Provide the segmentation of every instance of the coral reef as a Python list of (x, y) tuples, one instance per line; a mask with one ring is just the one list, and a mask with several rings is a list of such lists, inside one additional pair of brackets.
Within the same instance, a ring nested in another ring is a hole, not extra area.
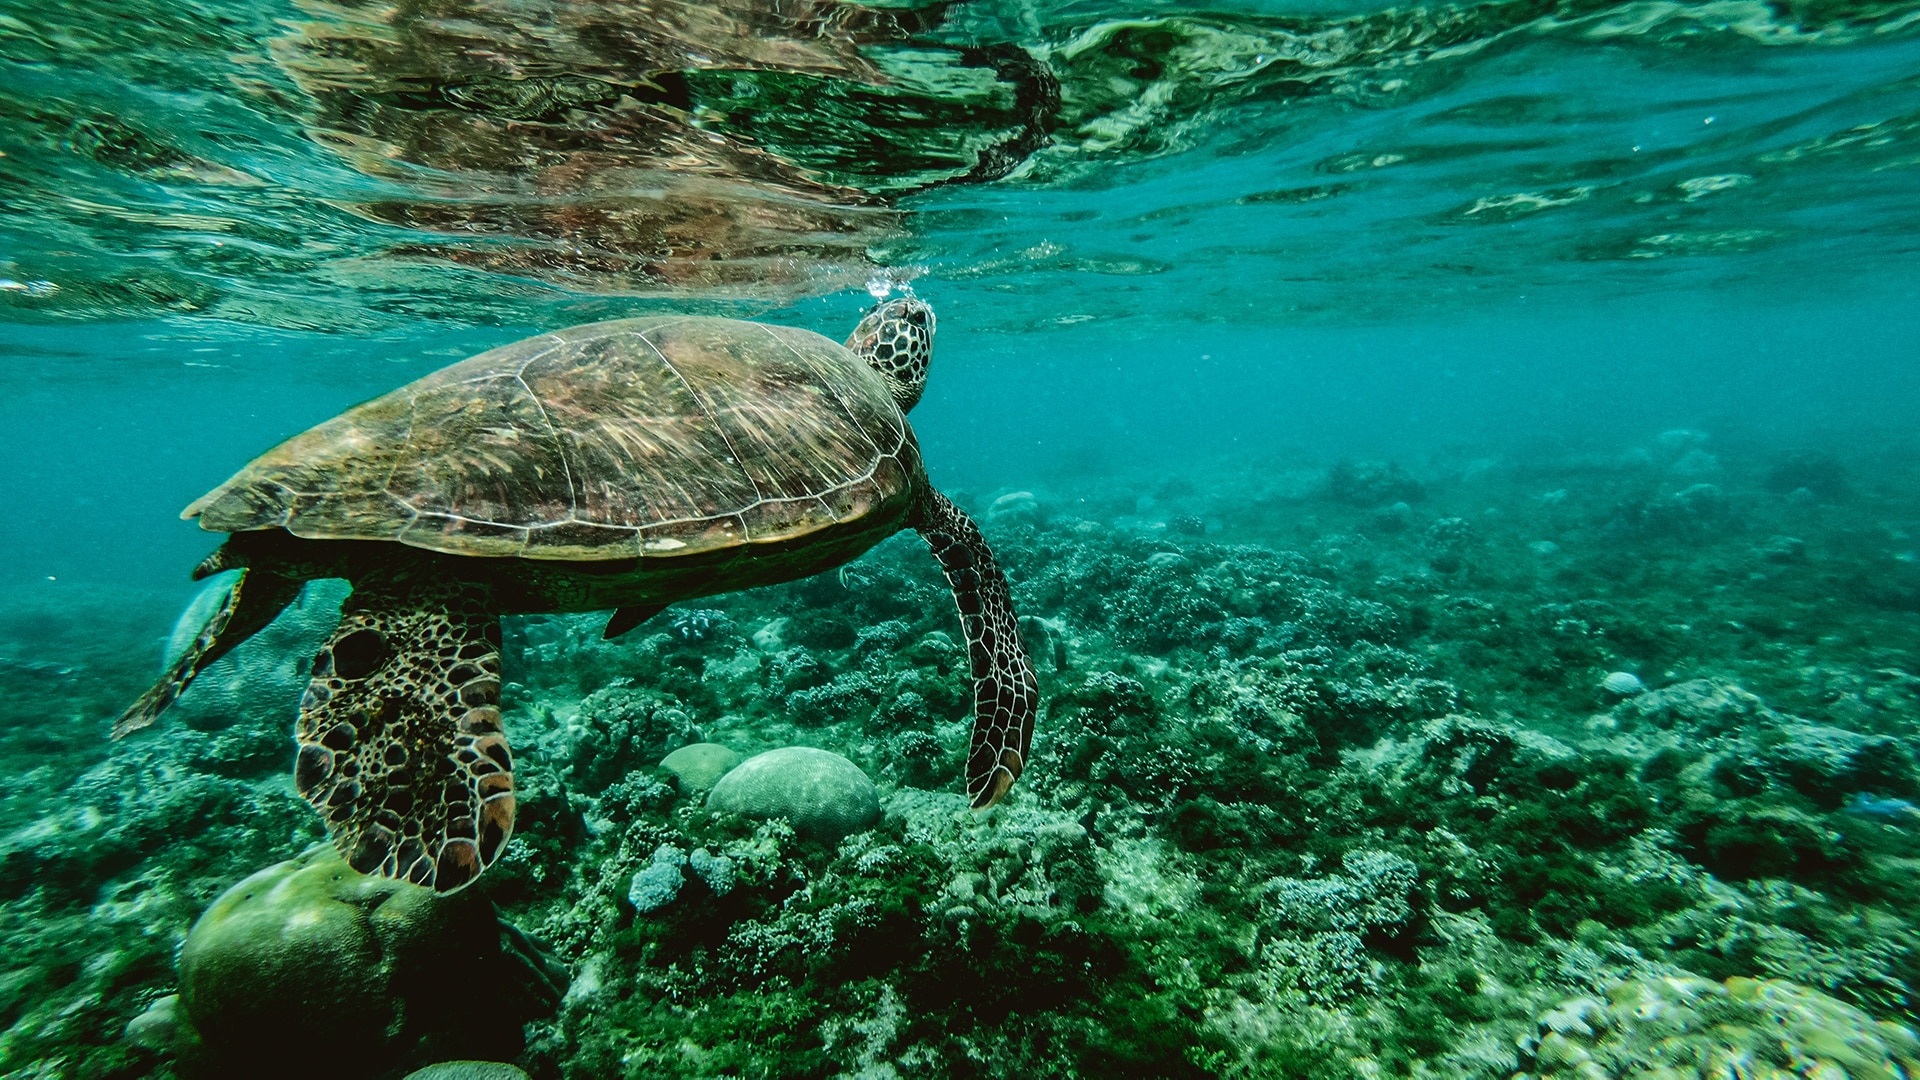
[[(604, 615), (509, 619), (506, 701), (521, 804), (514, 843), (470, 894), (508, 922), (503, 954), (537, 998), (560, 987), (510, 925), (548, 941), (573, 978), (553, 1016), (488, 1014), (517, 1067), (539, 1080), (645, 1076), (1191, 1076), (1480, 1080), (1577, 1075), (1877, 1075), (1911, 1071), (1920, 969), (1920, 746), (1920, 572), (1901, 559), (1920, 523), (1911, 491), (1851, 462), (1838, 474), (1681, 430), (1621, 451), (1537, 459), (1435, 458), (1325, 468), (1293, 461), (1006, 491), (970, 500), (1008, 569), (1041, 677), (1042, 717), (1025, 774), (1001, 806), (976, 814), (957, 791), (973, 701), (946, 585), (910, 536), (890, 541), (838, 573), (667, 611), (622, 639), (603, 641)], [(12, 826), (0, 839), (0, 1073), (48, 1077), (185, 1076), (198, 973), (174, 954), (219, 893), (320, 835), (286, 780), (292, 690), (227, 692), (300, 646), (293, 618), (188, 691), (182, 716), (121, 745), (0, 731), (24, 771), (0, 795)], [(831, 762), (846, 802), (815, 821), (776, 762)], [(41, 661), (6, 643), (0, 711), (50, 700)], [(360, 1003), (394, 994), (370, 983), (408, 966), (356, 959), (328, 986)], [(407, 1037), (385, 1076), (437, 1060), (510, 1055)], [(118, 678), (136, 693), (152, 658), (140, 654)]]
[(1688, 976), (1628, 980), (1610, 987), (1603, 998), (1584, 997), (1568, 1000), (1540, 1017), (1538, 1032), (1522, 1043), (1524, 1070), (1514, 1080), (1543, 1080), (1550, 1077), (1748, 1077), (1757, 1080), (1792, 1080), (1804, 1077), (1905, 1077), (1920, 1074), (1920, 1037), (1903, 1025), (1878, 1020), (1821, 992), (1786, 981), (1733, 978), (1722, 984)]

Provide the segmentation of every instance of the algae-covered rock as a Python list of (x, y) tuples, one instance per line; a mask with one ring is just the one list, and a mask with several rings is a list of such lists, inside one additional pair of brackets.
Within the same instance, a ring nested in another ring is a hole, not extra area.
[(1782, 725), (1768, 734), (1759, 757), (1767, 771), (1826, 810), (1842, 806), (1852, 794), (1865, 791), (1906, 796), (1920, 793), (1913, 755), (1899, 739), (1884, 735), (1866, 735), (1830, 726), (1800, 723)]
[(673, 774), (682, 792), (687, 793), (710, 790), (722, 777), (742, 761), (741, 755), (730, 748), (716, 743), (695, 743), (677, 749), (661, 760), (660, 766)]
[(178, 1050), (183, 1029), (178, 994), (167, 994), (153, 1001), (148, 1008), (128, 1022), (123, 1031), (123, 1036), (129, 1044), (149, 1050), (162, 1052)]
[(1522, 1042), (1523, 1068), (1514, 1080), (1603, 1077), (1686, 1080), (1737, 1076), (1749, 1080), (1795, 1080), (1806, 1077), (1896, 1078), (1920, 1075), (1920, 1037), (1903, 1025), (1882, 1021), (1814, 989), (1783, 980), (1734, 978), (1718, 983), (1689, 975), (1624, 981), (1609, 988), (1605, 998), (1579, 997), (1563, 1003), (1540, 1017), (1535, 1034)]
[(190, 931), (179, 956), (180, 1008), (199, 1043), (182, 1057), (183, 1076), (287, 1075), (372, 1075), (415, 1062), (464, 1054), (514, 1058), (522, 1048), (521, 1022), (534, 1011), (515, 964), (503, 951), (501, 927), (489, 902), (473, 891), (440, 898), (426, 888), (353, 872), (329, 846), (317, 845), (297, 858), (272, 866), (238, 883), (214, 901)]
[(1760, 698), (1738, 686), (1706, 679), (1693, 679), (1632, 697), (1615, 709), (1614, 716), (1624, 727), (1640, 722), (1664, 729), (1676, 729), (1689, 734), (1721, 735), (1772, 721), (1776, 716)]
[(877, 791), (865, 772), (840, 754), (809, 747), (784, 747), (749, 758), (722, 777), (714, 786), (706, 802), (710, 808), (762, 819), (778, 817), (787, 819), (798, 833), (829, 843), (873, 825), (881, 817)]

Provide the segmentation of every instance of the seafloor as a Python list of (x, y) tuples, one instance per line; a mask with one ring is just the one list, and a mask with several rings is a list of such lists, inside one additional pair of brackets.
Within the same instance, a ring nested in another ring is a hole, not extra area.
[[(1690, 431), (1595, 453), (1343, 463), (1271, 460), (1133, 478), (1057, 476), (1029, 491), (954, 492), (979, 518), (1013, 580), (1045, 698), (1032, 763), (1002, 807), (972, 814), (957, 791), (970, 691), (945, 582), (910, 533), (832, 576), (684, 605), (612, 644), (592, 616), (509, 620), (507, 701), (522, 802), (511, 852), (475, 888), (513, 928), (477, 969), (451, 952), (341, 952), (312, 987), (231, 985), (237, 1005), (324, 1015), (328, 1038), (270, 1045), (280, 1075), (395, 1076), (438, 1059), (513, 1057), (533, 1077), (1092, 1076), (1903, 1076), (1916, 1066), (1913, 987), (1920, 978), (1920, 769), (1920, 477), (1910, 462), (1718, 445)], [(0, 844), (0, 1073), (8, 1077), (175, 1076), (210, 1070), (176, 1003), (176, 956), (192, 923), (224, 889), (321, 838), (287, 776), (301, 667), (328, 626), (325, 588), (206, 676), (156, 728), (109, 748), (105, 724), (152, 677), (162, 600), (100, 591), (82, 607), (0, 613), (0, 749), (8, 830)], [(699, 740), (743, 753), (806, 744), (845, 754), (877, 783), (885, 818), (835, 845), (706, 808), (657, 762)], [(191, 1018), (211, 1041), (221, 1022), (204, 990)]]

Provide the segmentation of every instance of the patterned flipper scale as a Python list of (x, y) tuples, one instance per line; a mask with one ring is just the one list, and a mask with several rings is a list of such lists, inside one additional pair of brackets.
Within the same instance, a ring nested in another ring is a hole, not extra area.
[(298, 722), (295, 779), (302, 796), (324, 816), (335, 845), (354, 869), (451, 893), (468, 885), (498, 857), (512, 831), (515, 807), (511, 756), (500, 718), (500, 626), (485, 588), (437, 582), (359, 582), (344, 609), (342, 623), (316, 659)]
[(1005, 577), (975, 523), (941, 494), (929, 490), (919, 510), (915, 526), (943, 568), (955, 596), (968, 646), (975, 691), (975, 718), (966, 769), (967, 790), (973, 808), (982, 809), (997, 802), (1020, 775), (1029, 751), (1038, 699), (1036, 679), (1023, 644)]
[(237, 579), (186, 650), (161, 678), (120, 716), (112, 726), (110, 737), (116, 740), (148, 726), (183, 693), (201, 671), (274, 620), (286, 606), (298, 596), (303, 583), (258, 570), (241, 570)]

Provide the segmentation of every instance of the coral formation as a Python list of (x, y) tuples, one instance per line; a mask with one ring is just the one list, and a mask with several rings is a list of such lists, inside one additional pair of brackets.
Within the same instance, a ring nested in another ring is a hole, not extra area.
[[(307, 853), (244, 878), (211, 904), (184, 940), (179, 957), (181, 1030), (175, 1038), (184, 1074), (199, 1076), (290, 1075), (316, 1069), (330, 1076), (336, 1065), (288, 1059), (288, 1047), (325, 1045), (328, 1052), (370, 1074), (453, 1050), (512, 1059), (521, 1049), (519, 1024), (555, 1002), (541, 1002), (536, 981), (516, 973), (491, 906), (478, 895), (440, 898), (417, 886), (356, 873), (327, 845), (315, 845)], [(483, 982), (491, 988), (485, 1014), (472, 1009), (472, 989)]]
[(877, 793), (870, 779), (846, 757), (816, 748), (795, 746), (771, 750), (748, 759), (725, 774), (710, 790), (705, 803), (711, 809), (758, 818), (780, 818), (789, 822), (797, 833), (831, 843), (873, 824), (880, 816)]
[(513, 1065), (498, 1062), (478, 1061), (451, 1061), (434, 1064), (407, 1074), (402, 1080), (529, 1080), (528, 1074)]
[[(612, 642), (599, 615), (509, 619), (507, 708), (521, 802), (515, 843), (473, 894), (549, 943), (574, 977), (554, 1016), (530, 1019), (515, 1065), (542, 1080), (643, 1076), (1189, 1076), (1507, 1080), (1516, 1075), (1698, 1075), (1715, 1065), (1799, 1076), (1909, 1069), (1920, 972), (1920, 765), (1920, 573), (1896, 556), (1913, 545), (1872, 521), (1920, 522), (1920, 509), (1851, 467), (1843, 495), (1802, 495), (1762, 457), (1685, 432), (1628, 452), (1542, 460), (1423, 460), (1323, 469), (1292, 462), (1204, 479), (1160, 475), (1008, 499), (985, 526), (1009, 568), (1041, 679), (1042, 717), (1022, 782), (1001, 806), (976, 814), (957, 790), (972, 704), (945, 583), (908, 538), (884, 544), (840, 573), (670, 611)], [(35, 770), (0, 796), (15, 825), (0, 838), (0, 1071), (31, 1076), (180, 1076), (193, 966), (173, 963), (188, 928), (222, 890), (319, 835), (285, 781), (288, 718), (279, 709), (219, 707), (110, 748), (49, 740)], [(765, 761), (831, 762), (848, 800), (816, 827)], [(493, 940), (536, 997), (556, 998), (559, 981), (496, 930)], [(417, 1043), (380, 1080), (431, 1061), (513, 1054)], [(340, 965), (332, 988), (348, 994), (384, 969), (378, 961)], [(46, 677), (8, 667), (0, 679), (30, 691)], [(730, 801), (729, 785), (769, 797), (765, 808)], [(151, 676), (145, 655), (121, 677), (131, 687)]]
[(1537, 1032), (1522, 1042), (1523, 1069), (1514, 1080), (1543, 1080), (1550, 1077), (1741, 1077), (1756, 1080), (1794, 1080), (1805, 1077), (1906, 1077), (1920, 1074), (1920, 1038), (1906, 1025), (1880, 1021), (1817, 990), (1781, 980), (1729, 979), (1723, 984), (1686, 975), (1624, 981), (1609, 988), (1603, 998), (1581, 997), (1566, 1001), (1540, 1017)]
[(741, 756), (729, 747), (714, 743), (693, 743), (675, 750), (660, 761), (660, 767), (673, 774), (682, 792), (689, 793), (708, 791), (729, 771), (742, 761)]

